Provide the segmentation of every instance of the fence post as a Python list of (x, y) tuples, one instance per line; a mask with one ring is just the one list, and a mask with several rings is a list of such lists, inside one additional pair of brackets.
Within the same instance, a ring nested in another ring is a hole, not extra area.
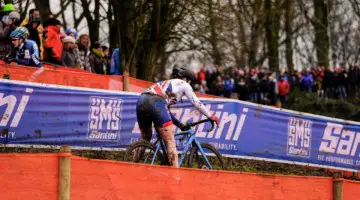
[(129, 72), (125, 70), (123, 74), (123, 79), (124, 77), (123, 81), (124, 79), (123, 84), (123, 91), (129, 91)]
[(71, 176), (70, 178), (71, 172), (71, 147), (67, 145), (63, 145), (60, 149), (59, 158), (59, 181), (58, 179), (59, 190), (58, 199), (61, 200), (70, 200), (70, 188)]
[(333, 174), (333, 200), (342, 200), (343, 198), (343, 176), (342, 172), (337, 172)]

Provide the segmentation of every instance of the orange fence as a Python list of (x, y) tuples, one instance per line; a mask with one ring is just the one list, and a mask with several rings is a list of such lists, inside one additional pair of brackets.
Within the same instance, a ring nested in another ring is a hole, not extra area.
[[(2, 61), (0, 61), (0, 77), (10, 77), (11, 80), (15, 80), (31, 82), (69, 86), (82, 87), (96, 89), (102, 89), (120, 91), (124, 90), (123, 82), (124, 78), (123, 76), (119, 76), (101, 75), (87, 72), (83, 70), (65, 67), (57, 67), (50, 65), (44, 64), (44, 68), (27, 67), (22, 65), (6, 64)], [(129, 77), (129, 87), (128, 91), (133, 92), (142, 92), (153, 83), (146, 81)], [(219, 97), (197, 94), (202, 97), (208, 97), (217, 98)]]
[[(110, 161), (92, 160), (71, 156), (71, 173), (70, 196), (72, 200), (114, 199), (228, 199), (297, 199), (301, 200), (314, 199), (333, 200), (333, 188), (334, 182), (332, 178), (324, 177), (296, 176), (271, 175), (217, 171), (208, 171), (182, 168), (178, 169), (169, 167), (144, 165)], [(0, 199), (58, 199), (59, 158), (59, 154), (0, 154)], [(360, 189), (360, 182), (343, 180), (342, 188), (343, 200), (353, 200), (358, 199), (357, 193)]]

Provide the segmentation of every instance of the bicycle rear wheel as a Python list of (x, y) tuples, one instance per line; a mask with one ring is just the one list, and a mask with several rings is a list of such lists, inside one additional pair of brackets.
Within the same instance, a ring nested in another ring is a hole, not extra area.
[[(129, 145), (125, 153), (124, 161), (133, 162), (138, 163), (151, 164), (154, 157), (155, 152), (156, 148), (153, 144), (147, 141), (143, 140), (142, 140)], [(161, 152), (159, 150), (157, 153), (153, 164), (158, 165), (165, 165), (166, 163), (164, 158)]]
[[(201, 147), (205, 153), (207, 158), (212, 166), (213, 169), (218, 170), (225, 170), (226, 166), (223, 160), (221, 155), (216, 148), (211, 145), (207, 143), (200, 143)], [(189, 156), (188, 167), (192, 168), (207, 169), (211, 169), (202, 155), (200, 151), (196, 145), (193, 145), (193, 147), (191, 151)]]

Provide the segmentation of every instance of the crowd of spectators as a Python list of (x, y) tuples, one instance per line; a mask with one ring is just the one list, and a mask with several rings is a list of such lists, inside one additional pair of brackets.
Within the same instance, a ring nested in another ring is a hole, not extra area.
[[(42, 64), (36, 64), (38, 59), (42, 63), (47, 63), (86, 70), (93, 73), (112, 75), (121, 75), (119, 53), (119, 49), (114, 49), (114, 53), (110, 52), (110, 48), (98, 42), (90, 43), (89, 34), (78, 35), (78, 31), (73, 28), (67, 28), (63, 33), (61, 22), (51, 15), (48, 20), (44, 21), (41, 19), (39, 9), (30, 9), (28, 16), (20, 16), (12, 4), (7, 4), (1, 7), (0, 18), (0, 57), (6, 61), (16, 62), (30, 66), (42, 67)], [(21, 62), (19, 58), (23, 60), (29, 59), (29, 62)], [(19, 44), (14, 44), (19, 42), (15, 40), (20, 40)], [(23, 36), (24, 31), (26, 36)]]
[(328, 67), (308, 68), (299, 72), (295, 70), (290, 72), (286, 69), (280, 73), (273, 72), (264, 67), (257, 67), (253, 69), (246, 68), (242, 69), (238, 69), (230, 68), (223, 70), (219, 66), (214, 70), (207, 69), (204, 65), (197, 74), (197, 81), (194, 87), (197, 92), (231, 98), (237, 98), (240, 100), (269, 105), (278, 105), (279, 101), (283, 107), (290, 92), (297, 88), (301, 91), (306, 92), (315, 92), (319, 97), (340, 99), (353, 98), (358, 97), (360, 86), (360, 68), (357, 66), (350, 66), (349, 69)]
[[(90, 39), (88, 34), (84, 34), (78, 35), (78, 31), (73, 28), (67, 28), (63, 33), (61, 22), (51, 15), (48, 20), (43, 22), (38, 9), (31, 9), (27, 16), (21, 16), (16, 10), (12, 4), (6, 4), (1, 7), (0, 16), (0, 57), (6, 61), (11, 62), (11, 61), (30, 66), (42, 67), (41, 63), (47, 63), (86, 70), (92, 73), (112, 75), (121, 75), (120, 64), (119, 49), (117, 48), (112, 51), (106, 46), (98, 42), (90, 43)], [(360, 70), (358, 66), (352, 66), (348, 69), (328, 67), (321, 67), (304, 70), (300, 72), (294, 71), (289, 72), (286, 68), (282, 73), (273, 72), (264, 67), (257, 67), (253, 69), (246, 68), (242, 69), (228, 68), (224, 70), (219, 66), (214, 70), (209, 69), (204, 66), (197, 74), (197, 81), (193, 86), (197, 92), (215, 95), (263, 104), (272, 105), (276, 105), (280, 101), (282, 105), (286, 104), (287, 97), (291, 91), (297, 88), (305, 92), (313, 92), (317, 93), (319, 97), (328, 98), (353, 98), (359, 96), (360, 82)]]

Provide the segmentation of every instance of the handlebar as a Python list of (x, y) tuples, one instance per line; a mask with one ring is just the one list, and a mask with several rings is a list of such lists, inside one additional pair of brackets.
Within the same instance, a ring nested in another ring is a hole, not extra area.
[(206, 132), (210, 132), (215, 128), (214, 123), (215, 122), (210, 119), (203, 119), (205, 120), (200, 120), (200, 121), (189, 124), (187, 124), (188, 126), (193, 127), (198, 125), (202, 123), (209, 122), (211, 122), (211, 128)]
[[(209, 122), (211, 122), (211, 128), (206, 132), (210, 132), (214, 129), (215, 125), (214, 127), (214, 121), (213, 121), (210, 119), (203, 119), (205, 120), (201, 120), (197, 122), (192, 123), (188, 123), (187, 126), (189, 127), (193, 127), (202, 123)], [(180, 141), (184, 140), (187, 136), (187, 134), (182, 134), (183, 136), (179, 139)]]

